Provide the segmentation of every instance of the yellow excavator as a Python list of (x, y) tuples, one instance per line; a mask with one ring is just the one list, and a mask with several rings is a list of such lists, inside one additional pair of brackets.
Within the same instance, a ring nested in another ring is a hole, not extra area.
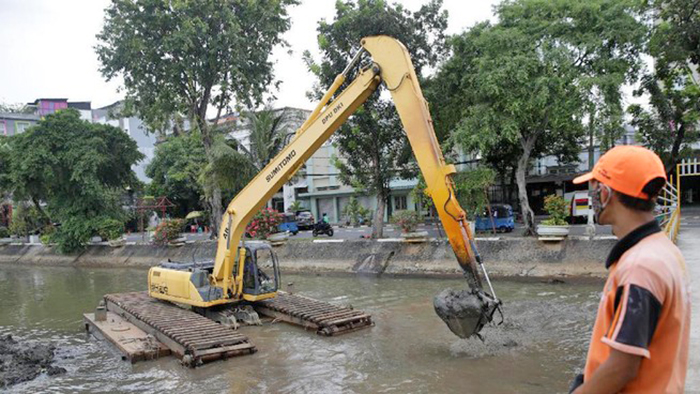
[[(191, 306), (200, 311), (215, 310), (226, 304), (243, 304), (275, 297), (281, 282), (277, 260), (269, 245), (242, 242), (246, 226), (252, 218), (313, 154), (383, 82), (390, 92), (418, 164), (427, 185), (426, 193), (431, 196), (469, 288), (461, 291), (446, 290), (435, 298), (434, 305), (437, 313), (454, 333), (463, 338), (478, 334), (484, 325), (492, 320), (494, 312), (500, 309), (500, 302), (496, 297), (477, 250), (464, 212), (457, 201), (451, 176), (456, 172), (455, 165), (446, 164), (433, 129), (432, 120), (407, 49), (401, 42), (389, 36), (372, 36), (361, 39), (361, 48), (325, 94), (316, 108), (287, 145), (229, 204), (223, 216), (215, 260), (208, 263), (166, 263), (150, 269), (148, 279), (148, 294), (154, 298)], [(336, 93), (358, 62), (363, 64), (355, 77), (342, 92)], [(489, 286), (490, 294), (483, 290), (478, 268), (480, 267)]]

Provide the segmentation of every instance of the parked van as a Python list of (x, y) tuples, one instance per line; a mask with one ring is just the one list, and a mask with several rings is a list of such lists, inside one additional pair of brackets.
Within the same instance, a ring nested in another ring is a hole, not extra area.
[(509, 204), (493, 204), (491, 207), (490, 216), (488, 209), (485, 209), (482, 215), (477, 216), (475, 222), (475, 230), (478, 232), (486, 232), (491, 231), (494, 229), (499, 232), (511, 232), (514, 228), (514, 218), (512, 208)]
[(570, 223), (587, 223), (589, 212), (591, 208), (591, 203), (588, 191), (576, 191), (574, 192), (566, 193), (564, 196), (565, 200), (569, 203), (570, 211)]

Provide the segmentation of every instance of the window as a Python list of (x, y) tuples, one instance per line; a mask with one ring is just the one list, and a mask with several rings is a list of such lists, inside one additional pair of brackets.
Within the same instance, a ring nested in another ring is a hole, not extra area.
[(394, 206), (395, 210), (406, 210), (407, 208), (407, 198), (404, 194), (403, 196), (395, 196), (394, 199)]
[(15, 133), (21, 133), (31, 126), (30, 122), (22, 121), (16, 121), (15, 124)]

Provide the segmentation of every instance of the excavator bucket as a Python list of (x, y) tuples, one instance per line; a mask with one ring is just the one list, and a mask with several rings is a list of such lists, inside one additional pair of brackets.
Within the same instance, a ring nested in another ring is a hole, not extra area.
[(434, 307), (437, 314), (447, 325), (453, 333), (461, 338), (468, 338), (474, 335), (478, 335), (484, 325), (492, 321), (493, 315), (501, 303), (487, 293), (481, 290), (472, 289), (468, 290), (456, 290), (449, 288), (439, 293), (434, 299)]

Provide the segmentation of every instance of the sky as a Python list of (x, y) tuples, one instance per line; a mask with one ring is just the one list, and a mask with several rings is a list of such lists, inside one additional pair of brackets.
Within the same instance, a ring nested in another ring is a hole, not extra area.
[[(102, 30), (104, 10), (109, 4), (110, 0), (0, 0), (0, 89), (0, 103), (27, 103), (39, 98), (66, 98), (72, 101), (91, 101), (93, 109), (108, 105), (123, 98), (119, 80), (105, 81), (99, 71), (99, 64), (94, 48), (98, 40), (94, 37)], [(302, 0), (300, 5), (290, 8), (291, 28), (283, 35), (292, 48), (276, 48), (271, 55), (275, 63), (275, 77), (282, 82), (277, 95), (276, 107), (289, 106), (313, 110), (314, 104), (307, 99), (305, 93), (311, 89), (315, 80), (302, 61), (303, 50), (309, 50), (318, 57), (316, 31), (318, 20), (333, 21), (335, 0)], [(449, 12), (448, 34), (458, 33), (481, 21), (493, 18), (492, 7), (498, 0), (444, 0), (443, 8)], [(426, 0), (398, 0), (408, 10), (417, 11)]]

